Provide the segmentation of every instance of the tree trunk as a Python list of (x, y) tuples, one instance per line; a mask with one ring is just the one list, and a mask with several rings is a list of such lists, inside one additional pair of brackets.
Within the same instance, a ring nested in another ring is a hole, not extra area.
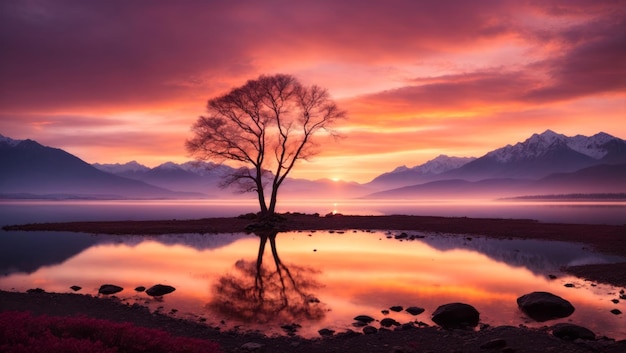
[(268, 214), (273, 214), (273, 212), (269, 213), (265, 198), (263, 185), (262, 172), (259, 164), (256, 168), (256, 173), (255, 180), (258, 198), (260, 208), (261, 218), (264, 218), (268, 216)]
[(264, 193), (262, 187), (257, 191), (258, 195), (258, 199), (260, 207), (261, 216), (262, 218), (267, 216), (270, 213), (266, 204), (265, 199)]
[(268, 215), (270, 215), (270, 216), (275, 214), (275, 209), (277, 201), (277, 197), (279, 185), (275, 184), (273, 184), (272, 189), (269, 207), (268, 210)]

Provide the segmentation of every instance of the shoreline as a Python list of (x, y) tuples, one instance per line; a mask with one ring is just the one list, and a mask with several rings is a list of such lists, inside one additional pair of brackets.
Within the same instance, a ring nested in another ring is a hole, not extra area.
[(129, 323), (135, 326), (162, 330), (174, 336), (198, 338), (219, 344), (223, 352), (300, 352), (307, 353), (346, 352), (394, 353), (459, 352), (477, 353), (497, 351), (514, 353), (518, 352), (533, 353), (556, 352), (585, 353), (598, 352), (617, 353), (626, 350), (626, 340), (619, 341), (599, 335), (593, 340), (571, 340), (557, 337), (552, 334), (552, 325), (548, 322), (542, 328), (530, 328), (523, 326), (492, 326), (481, 324), (480, 330), (464, 329), (446, 329), (436, 326), (418, 327), (410, 322), (395, 329), (380, 329), (374, 334), (365, 334), (353, 331), (338, 332), (332, 335), (309, 339), (298, 336), (267, 336), (258, 332), (222, 331), (199, 322), (181, 319), (155, 312), (151, 313), (146, 307), (125, 303), (114, 296), (106, 297), (96, 297), (84, 294), (35, 292), (29, 293), (11, 292), (0, 290), (0, 312), (30, 312), (35, 318), (39, 316), (56, 317), (86, 317), (104, 320), (111, 323)]
[[(415, 216), (396, 215), (384, 216), (361, 216), (343, 215), (321, 216), (296, 213), (281, 214), (281, 219), (272, 225), (276, 231), (340, 230), (360, 229), (365, 230), (382, 230), (415, 231), (482, 236), (499, 239), (508, 239), (512, 238), (563, 241), (583, 244), (598, 252), (625, 257), (622, 263), (574, 266), (561, 269), (565, 272), (589, 280), (626, 288), (626, 225), (571, 224), (559, 223), (543, 223), (533, 220), (519, 219)], [(253, 215), (243, 215), (238, 217), (224, 217), (182, 220), (68, 222), (52, 223), (39, 223), (4, 226), (3, 230), (22, 231), (64, 231), (94, 234), (125, 235), (152, 235), (189, 233), (208, 234), (249, 232), (245, 229), (255, 221)]]

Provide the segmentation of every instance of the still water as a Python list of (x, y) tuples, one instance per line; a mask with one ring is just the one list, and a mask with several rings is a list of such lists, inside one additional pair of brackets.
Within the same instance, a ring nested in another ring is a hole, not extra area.
[[(486, 218), (531, 219), (543, 222), (600, 224), (626, 224), (626, 202), (539, 202), (476, 200), (441, 200), (423, 201), (397, 200), (284, 200), (279, 203), (277, 212), (297, 212), (326, 214), (331, 213), (339, 213), (353, 215), (387, 215), (396, 214), (430, 216)], [(172, 200), (150, 201), (133, 200), (115, 201), (92, 201), (70, 200), (53, 201), (47, 200), (38, 201), (26, 200), (0, 200), (0, 225), (39, 222), (119, 220), (182, 219), (196, 219), (206, 217), (231, 217), (250, 212), (258, 212), (258, 205), (254, 201), (238, 200)]]
[[(281, 326), (294, 323), (301, 325), (297, 334), (315, 338), (319, 329), (330, 328), (340, 332), (353, 328), (353, 317), (363, 314), (379, 319), (390, 317), (402, 323), (419, 321), (431, 325), (430, 315), (440, 305), (452, 302), (464, 302), (475, 306), (481, 314), (481, 322), (490, 325), (525, 325), (536, 327), (562, 322), (571, 322), (588, 327), (598, 334), (618, 339), (626, 339), (626, 326), (623, 315), (612, 315), (609, 310), (617, 308), (626, 313), (626, 300), (615, 304), (610, 301), (619, 297), (619, 288), (595, 284), (560, 273), (559, 268), (570, 265), (624, 261), (620, 258), (591, 252), (579, 244), (549, 241), (519, 240), (496, 240), (477, 237), (410, 232), (417, 239), (403, 242), (393, 237), (399, 232), (354, 230), (343, 232), (286, 232), (268, 236), (242, 233), (211, 235), (113, 236), (58, 232), (0, 232), (0, 289), (22, 291), (38, 287), (51, 292), (71, 292), (70, 285), (82, 286), (79, 293), (96, 295), (101, 284), (110, 283), (126, 288), (116, 296), (131, 304), (136, 303), (176, 317), (202, 321), (223, 329), (260, 330), (269, 334), (285, 334)], [(231, 216), (255, 210), (254, 204), (225, 203), (208, 207), (206, 202), (45, 202), (22, 201), (0, 203), (0, 224), (50, 221), (196, 218), (214, 216)], [(548, 291), (569, 300), (577, 309), (569, 318), (534, 324), (517, 309), (516, 298), (531, 291)], [(376, 214), (397, 213), (394, 205), (348, 204), (321, 204), (308, 206), (319, 209), (298, 209), (303, 212), (336, 212), (359, 214)], [(172, 285), (177, 290), (159, 300), (133, 290), (138, 286), (149, 287), (158, 283)], [(396, 305), (422, 307), (426, 312), (414, 317), (404, 311), (384, 315), (381, 311)], [(526, 216), (499, 215), (504, 218), (535, 218)], [(479, 216), (471, 214), (450, 214), (460, 216)], [(481, 214), (489, 211), (476, 206)]]

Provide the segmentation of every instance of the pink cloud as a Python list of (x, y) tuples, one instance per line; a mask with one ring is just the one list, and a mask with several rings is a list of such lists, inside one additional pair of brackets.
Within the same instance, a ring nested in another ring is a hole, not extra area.
[[(414, 1), (317, 1), (313, 2), (263, 1), (132, 1), (32, 0), (0, 2), (0, 133), (17, 138), (37, 138), (89, 151), (90, 141), (100, 136), (95, 156), (120, 154), (124, 149), (148, 157), (151, 148), (155, 159), (173, 154), (148, 141), (155, 141), (186, 158), (180, 144), (188, 137), (188, 129), (208, 99), (263, 73), (292, 72), (308, 83), (317, 83), (340, 95), (341, 106), (350, 112), (346, 126), (355, 128), (346, 141), (324, 147), (327, 155), (355, 154), (371, 146), (382, 152), (463, 147), (479, 151), (485, 143), (470, 136), (494, 133), (507, 142), (548, 127), (562, 126), (562, 114), (577, 115), (575, 108), (601, 98), (612, 102), (596, 119), (593, 133), (613, 125), (626, 91), (626, 1), (560, 0)], [(155, 125), (125, 131), (131, 122), (118, 116), (128, 112), (140, 112)], [(405, 132), (380, 130), (388, 125), (407, 128)], [(576, 117), (579, 129), (592, 129)], [(164, 110), (173, 117), (168, 119), (158, 116)], [(77, 135), (77, 131), (89, 131), (89, 135)]]
[[(399, 1), (392, 3), (378, 3), (320, 1), (296, 5), (279, 1), (259, 3), (251, 2), (235, 2), (157, 1), (128, 3), (124, 1), (90, 2), (68, 0), (52, 2), (35, 0), (28, 2), (3, 2), (0, 20), (1, 41), (4, 52), (0, 62), (1, 72), (7, 84), (2, 87), (0, 102), (5, 109), (39, 108), (74, 106), (92, 107), (109, 104), (128, 106), (182, 99), (187, 96), (199, 96), (198, 91), (212, 95), (264, 70), (273, 70), (264, 63), (280, 66), (275, 60), (321, 59), (373, 62), (404, 56), (408, 58), (420, 53), (454, 45), (471, 45), (477, 37), (490, 37), (506, 29), (495, 20), (500, 1), (484, 1), (477, 5), (464, 2), (427, 2)], [(440, 25), (444, 17), (448, 25)]]

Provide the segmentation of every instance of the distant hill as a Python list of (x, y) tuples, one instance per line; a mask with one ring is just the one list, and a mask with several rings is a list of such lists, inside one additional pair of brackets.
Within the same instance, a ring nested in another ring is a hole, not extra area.
[[(602, 132), (590, 137), (580, 135), (569, 137), (547, 130), (541, 134), (534, 134), (525, 141), (494, 150), (479, 158), (451, 157), (442, 155), (421, 165), (409, 168), (404, 166), (383, 174), (366, 184), (325, 179), (313, 180), (287, 178), (280, 191), (280, 198), (301, 200), (322, 199), (372, 198), (401, 199), (429, 199), (498, 198), (531, 195), (610, 193), (626, 193), (626, 141)], [(251, 198), (251, 194), (241, 194), (220, 187), (222, 177), (234, 170), (229, 166), (203, 162), (190, 162), (179, 164), (168, 162), (153, 168), (148, 168), (135, 161), (123, 164), (89, 164), (60, 149), (43, 146), (33, 140), (14, 140), (0, 135), (0, 198), (89, 198), (128, 199)]]
[(76, 197), (85, 198), (113, 198), (117, 199), (134, 198), (185, 198), (202, 196), (197, 194), (180, 193), (174, 192), (138, 181), (110, 174), (99, 170), (78, 158), (60, 149), (43, 146), (33, 140), (13, 140), (0, 135), (0, 165), (2, 169), (0, 176), (0, 193), (7, 197), (14, 195), (23, 195), (72, 198)]
[(365, 198), (382, 199), (431, 199), (500, 198), (518, 197), (525, 195), (550, 194), (587, 194), (618, 193), (626, 191), (626, 163), (615, 165), (599, 165), (582, 169), (571, 173), (557, 173), (538, 180), (506, 178), (494, 179), (486, 179), (478, 181), (470, 181), (459, 179), (452, 179), (437, 181), (378, 192), (365, 196)]
[[(98, 168), (118, 175), (122, 175), (154, 185), (176, 191), (197, 192), (207, 193), (210, 197), (233, 198), (245, 197), (249, 198), (250, 194), (242, 195), (231, 189), (220, 187), (223, 176), (235, 170), (229, 166), (203, 162), (188, 162), (181, 164), (168, 162), (151, 169), (135, 162), (130, 162), (125, 164), (93, 164)], [(361, 196), (371, 192), (371, 190), (355, 182), (337, 181), (326, 179), (314, 180), (287, 178), (280, 190), (281, 196), (287, 198), (300, 198), (304, 197), (313, 199), (326, 198), (351, 198)]]
[(451, 170), (457, 169), (477, 158), (471, 157), (450, 157), (446, 155), (439, 155), (439, 156), (421, 165), (415, 166), (410, 168), (405, 166), (398, 167), (392, 171), (381, 175), (375, 178), (365, 185), (373, 188), (382, 189), (392, 187), (400, 187), (440, 179), (440, 175)]
[(232, 197), (237, 196), (230, 190), (225, 190), (219, 187), (221, 175), (233, 169), (225, 166), (220, 166), (208, 163), (195, 163), (189, 162), (181, 165), (171, 162), (165, 163), (153, 168), (149, 168), (134, 161), (124, 164), (94, 164), (93, 166), (101, 170), (120, 176), (144, 182), (148, 184), (175, 191), (183, 192), (202, 193), (211, 198), (228, 197)]

